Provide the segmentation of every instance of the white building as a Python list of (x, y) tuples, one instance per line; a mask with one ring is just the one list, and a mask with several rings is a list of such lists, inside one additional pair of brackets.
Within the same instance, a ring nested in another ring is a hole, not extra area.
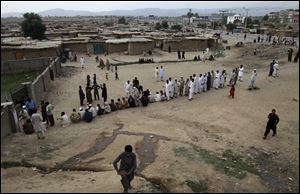
[(236, 14), (237, 15), (229, 16), (227, 18), (227, 24), (232, 23), (234, 23), (235, 20), (238, 20), (242, 22), (240, 23), (244, 23), (245, 19), (246, 18), (240, 15)]

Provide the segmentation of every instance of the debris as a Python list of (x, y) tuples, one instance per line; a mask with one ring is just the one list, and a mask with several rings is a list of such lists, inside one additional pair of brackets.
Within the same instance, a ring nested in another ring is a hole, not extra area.
[(32, 170), (35, 171), (38, 169), (36, 167), (32, 167)]
[(292, 181), (294, 180), (290, 177), (287, 178), (291, 181)]
[(298, 102), (298, 99), (294, 98), (293, 97), (292, 101)]

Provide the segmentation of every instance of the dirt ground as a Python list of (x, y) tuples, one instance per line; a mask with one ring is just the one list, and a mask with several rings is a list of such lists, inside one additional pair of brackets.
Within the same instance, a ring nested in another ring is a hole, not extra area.
[[(79, 68), (79, 63), (66, 62), (63, 75), (52, 83), (52, 90), (47, 99), (54, 104), (56, 117), (64, 110), (69, 116), (73, 108), (79, 109), (78, 85), (85, 86), (87, 74), (97, 73), (97, 82), (106, 83), (108, 91), (108, 100), (125, 96), (124, 83), (137, 76), (144, 88), (154, 93), (162, 89), (163, 83), (154, 80), (154, 67), (162, 65), (166, 68), (166, 76), (175, 79), (186, 78), (195, 73), (200, 74), (208, 71), (226, 68), (228, 73), (235, 67), (245, 64), (244, 82), (237, 82), (235, 99), (229, 99), (229, 87), (195, 95), (193, 101), (188, 101), (187, 97), (182, 97), (166, 102), (152, 103), (147, 107), (140, 107), (118, 111), (107, 115), (99, 116), (90, 123), (82, 122), (63, 128), (57, 124), (47, 130), (45, 140), (37, 140), (36, 135), (15, 134), (1, 140), (1, 192), (122, 192), (120, 178), (113, 169), (112, 162), (128, 143), (133, 145), (138, 157), (138, 167), (135, 179), (132, 183), (133, 189), (129, 192), (282, 192), (299, 192), (299, 63), (287, 63), (287, 46), (254, 45), (250, 43), (240, 48), (233, 47), (225, 52), (225, 57), (218, 58), (212, 62), (187, 62), (181, 61), (165, 63), (137, 64), (117, 67), (120, 80), (114, 80), (114, 73), (109, 72), (109, 80), (105, 81), (105, 71), (96, 67), (95, 56), (86, 57), (87, 67), (83, 69)], [(278, 135), (273, 138), (270, 133), (266, 141), (262, 139), (267, 121), (267, 114), (275, 107), (280, 119), (278, 126)], [(129, 56), (121, 54), (114, 54), (107, 56), (113, 63), (136, 61), (140, 56)], [(268, 66), (275, 56), (279, 61), (279, 77), (268, 77)], [(178, 54), (154, 51), (154, 61), (176, 60)], [(252, 91), (247, 90), (253, 68), (257, 69), (258, 74), (256, 85), (261, 89)], [(186, 52), (186, 58), (191, 59), (202, 52)], [(254, 48), (258, 49), (258, 56), (253, 56)], [(101, 100), (92, 103), (104, 104)], [(229, 41), (229, 45), (233, 45), (234, 41)]]

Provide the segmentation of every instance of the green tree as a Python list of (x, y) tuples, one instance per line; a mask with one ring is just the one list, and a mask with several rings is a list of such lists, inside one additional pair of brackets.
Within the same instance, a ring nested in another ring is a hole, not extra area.
[(163, 27), (161, 28), (167, 29), (168, 27), (169, 26), (167, 21), (165, 20), (163, 20), (161, 26)]
[(30, 13), (25, 13), (23, 16), (25, 19), (21, 24), (22, 31), (25, 37), (31, 37), (32, 39), (36, 39), (41, 40), (45, 38), (45, 36), (46, 26), (43, 24), (42, 23), (41, 17), (39, 15), (32, 12)]
[(191, 9), (190, 8), (188, 14), (187, 12), (187, 17), (190, 18), (194, 16), (194, 14), (193, 14)]
[(158, 30), (160, 30), (162, 27), (160, 23), (158, 21), (155, 25), (155, 29)]
[(178, 30), (179, 32), (182, 28), (182, 26), (177, 24), (172, 26), (171, 25), (171, 29)]
[(124, 16), (123, 16), (120, 18), (119, 19), (118, 23), (121, 24), (126, 24), (126, 21)]
[(268, 14), (267, 13), (264, 17), (263, 15), (263, 21), (267, 21), (269, 18)]
[(193, 15), (197, 18), (199, 18), (199, 14), (197, 13), (196, 13)]

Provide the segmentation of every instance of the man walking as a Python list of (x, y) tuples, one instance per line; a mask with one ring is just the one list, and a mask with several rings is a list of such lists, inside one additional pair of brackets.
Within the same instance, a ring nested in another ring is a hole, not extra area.
[(164, 70), (163, 66), (161, 66), (160, 71), (160, 77), (161, 81), (164, 81), (165, 68)]
[[(133, 149), (131, 145), (126, 145), (125, 148), (125, 152), (121, 153), (113, 162), (114, 169), (118, 172), (116, 173), (122, 177), (121, 182), (123, 186), (124, 190), (124, 193), (128, 193), (128, 189), (130, 189), (132, 188), (130, 183), (134, 178), (134, 171), (136, 170), (137, 166), (136, 157), (135, 153), (132, 152), (132, 148)], [(117, 165), (119, 161), (121, 161), (119, 169)]]
[(80, 64), (82, 68), (84, 68), (85, 62), (85, 61), (84, 57), (81, 57), (80, 60)]
[(279, 118), (277, 114), (275, 114), (276, 110), (274, 109), (272, 109), (272, 113), (269, 113), (268, 118), (269, 120), (267, 124), (263, 139), (266, 139), (268, 134), (269, 134), (269, 133), (272, 128), (273, 134), (272, 136), (275, 136), (276, 134), (276, 128), (278, 127), (276, 127), (279, 122)]
[(254, 89), (255, 87), (255, 81), (257, 76), (256, 69), (254, 69), (251, 77), (251, 82), (249, 87), (250, 89)]

